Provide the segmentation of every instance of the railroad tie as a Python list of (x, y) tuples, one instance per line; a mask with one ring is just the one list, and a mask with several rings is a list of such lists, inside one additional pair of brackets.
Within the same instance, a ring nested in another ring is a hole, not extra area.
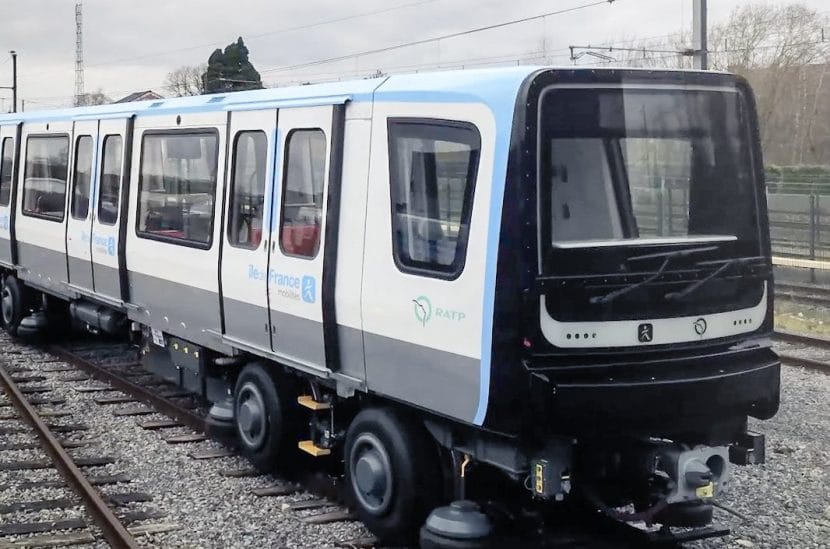
[(197, 460), (201, 460), (214, 459), (224, 457), (234, 456), (236, 454), (230, 450), (224, 449), (213, 449), (205, 451), (193, 452), (188, 454), (192, 459)]
[(282, 496), (294, 494), (300, 491), (300, 487), (297, 485), (290, 484), (292, 485), (273, 486), (261, 488), (256, 488), (251, 490), (251, 493), (259, 497), (267, 497)]
[(352, 521), (356, 520), (356, 516), (350, 511), (346, 509), (341, 509), (298, 518), (303, 523), (320, 525), (338, 522)]

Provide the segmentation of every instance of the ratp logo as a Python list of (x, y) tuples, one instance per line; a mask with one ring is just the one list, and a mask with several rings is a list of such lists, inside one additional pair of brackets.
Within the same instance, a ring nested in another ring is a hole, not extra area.
[(316, 300), (316, 280), (314, 277), (306, 275), (307, 276), (303, 276), (301, 285), (302, 287), (302, 298), (304, 302), (309, 303), (314, 303)]
[(428, 297), (422, 295), (417, 298), (412, 300), (414, 304), (414, 310), (415, 318), (425, 327), (427, 322), (432, 318), (432, 305)]

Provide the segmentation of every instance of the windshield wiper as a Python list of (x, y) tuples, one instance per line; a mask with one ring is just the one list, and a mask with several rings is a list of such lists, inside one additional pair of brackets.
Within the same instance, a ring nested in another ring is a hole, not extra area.
[(606, 304), (612, 302), (621, 296), (626, 294), (650, 283), (659, 278), (665, 271), (671, 261), (677, 258), (699, 253), (717, 250), (718, 246), (707, 246), (656, 253), (633, 256), (626, 258), (626, 262), (638, 261), (659, 258), (665, 258), (659, 269), (652, 275), (642, 281), (625, 286), (601, 296), (592, 296), (589, 301), (592, 304)]
[(713, 279), (717, 278), (732, 267), (738, 264), (743, 264), (761, 260), (766, 260), (766, 256), (752, 256), (750, 257), (745, 257), (703, 262), (698, 263), (699, 266), (706, 265), (714, 265), (722, 263), (721, 266), (704, 278), (691, 284), (681, 291), (674, 292), (670, 292), (664, 295), (665, 300), (676, 301), (682, 300), (695, 292)]

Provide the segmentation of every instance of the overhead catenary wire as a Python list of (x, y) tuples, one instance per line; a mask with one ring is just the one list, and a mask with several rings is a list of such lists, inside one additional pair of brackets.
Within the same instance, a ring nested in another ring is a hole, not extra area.
[[(254, 34), (246, 36), (246, 41), (250, 42), (262, 38), (300, 30), (306, 30), (323, 26), (386, 13), (433, 3), (442, 0), (420, 0), (413, 2), (392, 6), (388, 6), (380, 9), (302, 24), (280, 28), (269, 32)], [(226, 41), (215, 41), (213, 42), (164, 50), (128, 57), (86, 64), (87, 67), (98, 67), (168, 55), (176, 53), (224, 45)], [(63, 69), (49, 69), (49, 70), (32, 73), (27, 75), (29, 78), (40, 75), (63, 71)]]
[(433, 37), (377, 48), (301, 63), (263, 69), (260, 73), (282, 72), (347, 60), (359, 57), (427, 44), (497, 29), (568, 13), (604, 4), (611, 4), (620, 0), (596, 0), (592, 2), (535, 15), (483, 26)]
[[(534, 15), (456, 32), (443, 35), (375, 49), (338, 56), (337, 60), (346, 60), (386, 51), (390, 51), (449, 39), (542, 19), (573, 12), (604, 4), (612, 4), (620, 0), (595, 0), (591, 2)], [(333, 62), (332, 58), (298, 64), (261, 70), (260, 73), (279, 72), (315, 66)], [(69, 96), (41, 96), (34, 98), (39, 100), (48, 99), (63, 99)], [(447, 63), (436, 63), (422, 66), (421, 68), (443, 67)], [(556, 56), (550, 53), (533, 58), (551, 58), (558, 57), (564, 58), (568, 56)], [(121, 93), (120, 91), (108, 91), (110, 95)], [(466, 63), (453, 62), (457, 65)], [(127, 93), (133, 89), (122, 91)], [(154, 87), (149, 85), (148, 89)], [(162, 82), (159, 86), (164, 86)]]

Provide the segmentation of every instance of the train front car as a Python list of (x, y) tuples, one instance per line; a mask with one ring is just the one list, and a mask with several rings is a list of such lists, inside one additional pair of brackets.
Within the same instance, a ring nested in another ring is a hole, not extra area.
[(764, 437), (747, 431), (747, 417), (769, 419), (778, 409), (780, 364), (769, 343), (773, 327), (771, 258), (760, 146), (753, 94), (742, 79), (726, 74), (670, 71), (545, 71), (528, 78), (518, 99), (505, 198), (497, 279), (490, 404), (485, 428), (518, 434), (529, 464), (526, 485), (541, 500), (576, 496), (618, 519), (694, 527), (712, 522), (712, 503), (729, 483), (730, 463), (763, 463)]

